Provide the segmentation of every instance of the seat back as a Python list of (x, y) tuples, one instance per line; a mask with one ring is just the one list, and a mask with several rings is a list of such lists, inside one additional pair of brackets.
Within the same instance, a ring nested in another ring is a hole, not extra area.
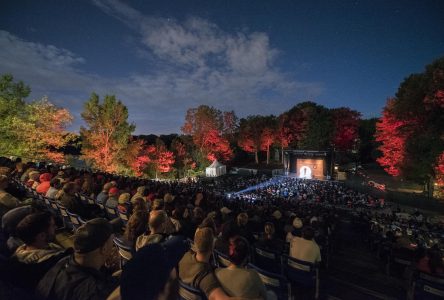
[(121, 270), (127, 261), (128, 262), (132, 257), (132, 251), (133, 251), (132, 247), (126, 245), (117, 237), (112, 240), (117, 248), (120, 258), (119, 262)]
[(230, 264), (231, 263), (228, 257), (224, 254), (214, 249), (213, 254), (215, 261), (215, 263), (217, 267), (222, 267), (220, 268), (228, 267)]
[(285, 277), (280, 274), (269, 272), (249, 263), (247, 267), (253, 269), (257, 271), (263, 283), (268, 291), (272, 291), (277, 297), (277, 299), (291, 299), (291, 286), (289, 281)]
[(267, 271), (277, 273), (281, 273), (282, 271), (281, 264), (280, 253), (275, 252), (259, 247), (253, 247), (253, 259), (254, 265), (255, 265)]
[(415, 287), (414, 294), (416, 299), (423, 299), (427, 300), (444, 299), (444, 277), (436, 277), (432, 275), (424, 273), (419, 273), (414, 285)]
[(125, 213), (121, 213), (123, 212), (118, 211), (118, 214), (121, 220), (126, 224), (128, 221), (128, 215)]
[(68, 210), (61, 204), (57, 202), (55, 202), (58, 212), (62, 219), (64, 224), (64, 227), (68, 229), (73, 229), (73, 225), (70, 218), (68, 214)]
[(191, 286), (186, 284), (180, 280), (179, 281), (179, 293), (178, 291), (179, 296), (178, 299), (183, 300), (203, 300), (207, 299), (205, 295), (202, 291)]
[(116, 208), (112, 208), (112, 207), (105, 206), (106, 213), (109, 219), (113, 219), (117, 217), (118, 216)]
[(73, 213), (72, 213), (68, 210), (67, 209), (67, 213), (69, 217), (69, 219), (74, 229), (76, 229), (82, 225), (81, 221), (80, 223), (80, 218), (77, 214)]
[(314, 292), (315, 298), (316, 300), (319, 295), (319, 271), (318, 266), (312, 263), (300, 260), (290, 257), (287, 255), (283, 255), (282, 258), (283, 271), (285, 276), (289, 279), (292, 285), (306, 289), (307, 288)]

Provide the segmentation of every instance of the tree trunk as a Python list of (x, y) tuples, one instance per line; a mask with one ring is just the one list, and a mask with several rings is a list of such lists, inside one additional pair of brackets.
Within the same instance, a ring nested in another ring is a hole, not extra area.
[(283, 165), (284, 163), (284, 148), (285, 147), (281, 146), (281, 161)]
[(270, 152), (270, 148), (268, 145), (267, 147), (267, 166), (269, 163)]
[(255, 160), (256, 164), (259, 164), (258, 155), (258, 151), (255, 151)]

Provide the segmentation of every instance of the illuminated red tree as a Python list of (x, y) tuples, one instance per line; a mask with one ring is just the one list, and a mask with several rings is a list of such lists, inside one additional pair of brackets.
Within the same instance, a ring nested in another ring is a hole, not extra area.
[(436, 181), (439, 186), (444, 186), (444, 152), (438, 156), (437, 163), (435, 169), (436, 177)]
[(133, 166), (134, 170), (139, 174), (144, 173), (152, 177), (158, 178), (158, 173), (167, 173), (172, 171), (175, 160), (174, 153), (168, 150), (164, 144), (160, 139), (157, 138), (156, 145), (149, 145), (144, 147)]
[(274, 143), (275, 137), (275, 123), (276, 121), (274, 116), (250, 116), (245, 119), (241, 119), (239, 133), (238, 144), (244, 151), (256, 154), (255, 155), (255, 161), (257, 165), (259, 163), (258, 152), (261, 151), (267, 151), (267, 165), (269, 161), (270, 146)]
[(214, 161), (216, 159), (226, 161), (232, 158), (233, 153), (230, 147), (229, 141), (225, 138), (221, 136), (217, 130), (209, 130), (205, 136), (205, 139), (203, 144), (205, 149), (207, 149), (207, 157), (210, 161)]
[(98, 169), (108, 172), (117, 172), (121, 166), (122, 159), (132, 140), (131, 133), (135, 130), (135, 126), (128, 123), (128, 111), (121, 101), (117, 100), (114, 96), (105, 95), (102, 103), (100, 103), (98, 94), (93, 93), (89, 100), (85, 103), (84, 110), (82, 113), (82, 117), (88, 127), (81, 127), (80, 131), (82, 139), (82, 153), (84, 158), (92, 163)]
[(399, 176), (401, 173), (401, 169), (405, 156), (405, 152), (406, 140), (409, 134), (405, 129), (406, 121), (402, 121), (396, 118), (396, 117), (392, 111), (395, 101), (394, 99), (389, 99), (385, 108), (384, 107), (383, 115), (376, 124), (376, 140), (382, 144), (378, 149), (382, 152), (382, 156), (376, 160), (384, 169), (387, 173), (393, 176)]
[[(188, 109), (182, 129), (184, 133), (192, 136), (193, 141), (200, 153), (200, 157), (210, 160), (218, 159), (223, 160), (229, 160), (232, 156), (232, 152), (228, 138), (230, 138), (234, 133), (237, 127), (237, 119), (234, 112), (227, 112), (223, 113), (218, 109), (204, 105), (202, 105), (196, 108)], [(200, 162), (205, 164), (205, 161)]]

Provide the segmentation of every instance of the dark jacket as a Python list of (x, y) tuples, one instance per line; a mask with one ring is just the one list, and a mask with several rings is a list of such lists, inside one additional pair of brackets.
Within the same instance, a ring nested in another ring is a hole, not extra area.
[(83, 267), (76, 263), (72, 255), (59, 261), (40, 281), (36, 289), (36, 294), (43, 299), (60, 300), (75, 300), (80, 299), (85, 300), (92, 299), (106, 299), (109, 295), (119, 284), (117, 278), (111, 276), (111, 274), (105, 270), (101, 271), (91, 268)]

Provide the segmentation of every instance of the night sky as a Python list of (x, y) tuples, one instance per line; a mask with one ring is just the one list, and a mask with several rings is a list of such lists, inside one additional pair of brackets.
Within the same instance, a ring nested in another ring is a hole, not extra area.
[(32, 87), (31, 99), (37, 99), (45, 95), (53, 102), (70, 110), (76, 119), (70, 129), (77, 132), (82, 123), (80, 115), (84, 103), (93, 90), (101, 95), (114, 94), (129, 108), (129, 121), (136, 124), (136, 134), (158, 134), (179, 133), (187, 109), (202, 104), (212, 105), (222, 110), (233, 110), (241, 117), (254, 114), (279, 114), (302, 101), (311, 100), (330, 108), (344, 106), (359, 110), (365, 118), (379, 117), (387, 98), (394, 95), (401, 81), (410, 74), (423, 71), (425, 65), (444, 55), (444, 1), (342, 1), (274, 1), (266, 0), (140, 1), (119, 1), (9, 0), (0, 3), (0, 73), (12, 73), (16, 79), (24, 81)]

